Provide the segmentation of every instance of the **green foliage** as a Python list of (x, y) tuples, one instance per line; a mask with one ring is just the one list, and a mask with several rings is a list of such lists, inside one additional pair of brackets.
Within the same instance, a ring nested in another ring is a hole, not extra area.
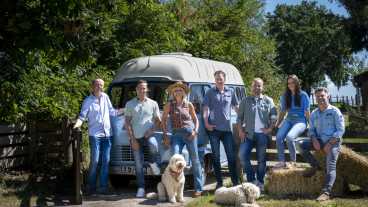
[(171, 2), (169, 6), (173, 12), (177, 14), (178, 19), (184, 27), (184, 35), (188, 43), (185, 50), (195, 56), (227, 62), (234, 64), (240, 71), (247, 86), (249, 86), (254, 77), (260, 77), (264, 79), (266, 83), (266, 93), (276, 98), (280, 95), (280, 77), (274, 64), (273, 60), (275, 56), (275, 47), (274, 42), (265, 35), (261, 14), (262, 2), (255, 0), (246, 1), (244, 0), (235, 1), (209, 0), (196, 1), (189, 4), (190, 1), (182, 1), (179, 0)]
[(192, 53), (194, 56), (230, 62), (240, 69), (247, 86), (257, 75), (266, 81), (266, 93), (278, 100), (281, 78), (273, 61), (276, 55), (274, 42), (266, 36), (261, 9), (263, 5), (259, 0), (239, 0), (235, 1), (207, 0), (196, 1), (176, 0), (160, 3), (154, 0), (140, 0), (132, 1), (120, 0), (100, 1), (96, 0), (66, 1), (51, 0), (47, 1), (33, 0), (10, 1), (1, 9), (5, 15), (1, 15), (0, 20), (5, 29), (0, 29), (0, 44), (5, 45), (0, 50), (0, 96), (0, 122), (14, 122), (31, 116), (32, 119), (58, 119), (66, 116), (75, 117), (79, 110), (82, 100), (89, 92), (89, 82), (98, 76), (109, 82), (118, 68), (127, 60), (142, 56), (181, 51)]
[(296, 74), (303, 80), (302, 85), (305, 90), (310, 91), (311, 87), (324, 80), (324, 75), (327, 74), (336, 85), (341, 86), (348, 80), (349, 74), (349, 69), (348, 64), (352, 63), (352, 52), (348, 35), (345, 31), (343, 23), (343, 18), (335, 15), (321, 6), (317, 6), (317, 2), (310, 2), (304, 1), (299, 5), (278, 5), (273, 15), (268, 15), (269, 33), (277, 41), (277, 54), (276, 62), (286, 74)]
[(344, 18), (344, 24), (347, 31), (351, 39), (352, 47), (353, 51), (355, 52), (363, 50), (363, 49), (368, 50), (368, 0), (335, 0), (342, 4), (351, 16)]

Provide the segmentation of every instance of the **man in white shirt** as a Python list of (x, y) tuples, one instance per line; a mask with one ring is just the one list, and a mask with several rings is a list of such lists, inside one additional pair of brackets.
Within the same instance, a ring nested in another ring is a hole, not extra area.
[(125, 111), (126, 125), (125, 125), (129, 136), (129, 140), (133, 151), (136, 167), (136, 173), (138, 189), (137, 192), (136, 197), (141, 198), (145, 197), (144, 182), (144, 154), (143, 147), (147, 146), (150, 154), (149, 159), (150, 160), (149, 164), (153, 174), (158, 175), (160, 174), (160, 170), (157, 164), (159, 162), (159, 158), (158, 143), (156, 139), (153, 135), (155, 126), (155, 122), (156, 120), (159, 124), (161, 120), (160, 117), (159, 108), (157, 102), (147, 97), (148, 85), (146, 81), (140, 80), (137, 85), (136, 89), (137, 97), (132, 99), (126, 103)]
[[(264, 178), (266, 171), (266, 151), (268, 142), (273, 128), (277, 118), (277, 111), (272, 99), (272, 98), (262, 94), (263, 90), (263, 80), (259, 78), (255, 78), (252, 83), (252, 95), (245, 98), (240, 102), (238, 117), (237, 121), (239, 136), (241, 143), (239, 152), (241, 161), (247, 176), (247, 181), (255, 183), (263, 192), (264, 186)], [(258, 166), (256, 175), (250, 162), (251, 156), (251, 152), (254, 147), (256, 148)]]

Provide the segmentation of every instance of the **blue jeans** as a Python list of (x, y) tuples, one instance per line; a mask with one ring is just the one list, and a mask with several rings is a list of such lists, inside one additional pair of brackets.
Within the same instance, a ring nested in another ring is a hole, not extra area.
[(155, 137), (153, 136), (152, 136), (148, 138), (142, 138), (136, 139), (139, 145), (139, 149), (137, 150), (133, 150), (133, 152), (135, 163), (136, 171), (137, 183), (137, 187), (140, 188), (144, 188), (145, 184), (144, 175), (144, 147), (148, 147), (149, 151), (149, 162), (151, 163), (155, 163), (159, 164), (160, 162), (159, 158), (158, 143)]
[(179, 154), (182, 150), (185, 144), (186, 146), (191, 160), (193, 173), (195, 191), (198, 192), (202, 192), (203, 190), (203, 173), (198, 153), (198, 141), (196, 136), (193, 140), (188, 140), (187, 136), (188, 137), (193, 129), (191, 128), (185, 128), (181, 129), (178, 129), (174, 130), (174, 133), (171, 139), (171, 146), (172, 154)]
[(269, 136), (263, 133), (254, 133), (254, 135), (253, 139), (246, 138), (244, 142), (242, 143), (241, 143), (239, 151), (240, 155), (240, 160), (243, 166), (247, 176), (247, 182), (251, 182), (255, 181), (255, 173), (251, 164), (251, 152), (254, 147), (256, 148), (257, 162), (258, 162), (257, 167), (257, 179), (260, 183), (264, 184), (264, 178), (266, 171), (266, 151), (269, 138)]
[[(324, 192), (331, 193), (332, 188), (334, 183), (336, 179), (336, 167), (338, 156), (340, 151), (341, 145), (340, 143), (337, 143), (332, 146), (330, 151), (327, 155), (326, 160), (326, 174), (324, 188), (321, 190)], [(314, 150), (313, 145), (311, 139), (304, 139), (300, 141), (299, 142), (300, 150), (302, 155), (305, 160), (306, 161), (311, 164), (312, 167), (319, 167), (319, 163), (318, 162), (311, 153), (310, 151)], [(320, 144), (322, 150), (325, 144), (322, 141), (318, 139), (319, 140)]]
[(289, 152), (290, 156), (290, 161), (296, 162), (296, 147), (295, 143), (296, 139), (297, 138), (305, 131), (306, 127), (306, 123), (302, 122), (294, 122), (286, 119), (278, 130), (276, 136), (276, 143), (278, 154), (278, 160), (282, 162), (285, 162), (284, 146), (284, 140), (286, 139)]
[(88, 178), (88, 186), (90, 190), (95, 191), (96, 189), (97, 169), (99, 161), (100, 155), (101, 157), (101, 165), (99, 175), (99, 184), (100, 190), (104, 191), (108, 189), (108, 176), (110, 156), (110, 153), (112, 141), (112, 137), (100, 137), (91, 136), (89, 137), (90, 151), (90, 162)]
[(231, 178), (233, 186), (238, 185), (239, 181), (239, 178), (237, 173), (236, 164), (236, 154), (235, 156), (236, 150), (232, 132), (230, 131), (224, 131), (214, 130), (212, 131), (208, 131), (209, 138), (212, 151), (212, 157), (214, 170), (217, 182), (217, 187), (219, 187), (223, 185), (223, 181), (221, 172), (220, 153), (220, 141), (222, 141), (225, 151), (227, 157), (228, 165), (231, 176)]

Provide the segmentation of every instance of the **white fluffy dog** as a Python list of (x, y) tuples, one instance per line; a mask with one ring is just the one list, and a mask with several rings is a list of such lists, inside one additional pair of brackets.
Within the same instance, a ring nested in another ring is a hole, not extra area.
[(226, 205), (235, 205), (235, 207), (256, 206), (255, 201), (260, 195), (260, 189), (255, 185), (251, 183), (243, 183), (240, 185), (228, 188), (224, 187), (218, 188), (215, 192), (215, 201), (217, 204)]
[(161, 182), (157, 184), (158, 196), (159, 201), (166, 201), (167, 199), (172, 203), (180, 202), (184, 202), (184, 199), (183, 194), (185, 182), (184, 169), (186, 165), (186, 162), (183, 156), (179, 154), (175, 154), (170, 158), (169, 163), (164, 172), (162, 175)]

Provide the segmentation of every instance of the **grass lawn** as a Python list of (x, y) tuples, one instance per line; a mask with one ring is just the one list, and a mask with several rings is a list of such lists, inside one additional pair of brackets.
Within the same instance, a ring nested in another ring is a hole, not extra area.
[[(311, 199), (278, 199), (270, 197), (264, 196), (256, 202), (262, 207), (323, 207), (362, 207), (368, 207), (368, 197), (360, 198), (336, 198), (332, 200), (323, 203), (319, 203)], [(213, 200), (214, 200), (214, 195), (208, 195), (197, 199), (186, 205), (186, 207), (218, 207), (221, 205), (216, 205)]]

